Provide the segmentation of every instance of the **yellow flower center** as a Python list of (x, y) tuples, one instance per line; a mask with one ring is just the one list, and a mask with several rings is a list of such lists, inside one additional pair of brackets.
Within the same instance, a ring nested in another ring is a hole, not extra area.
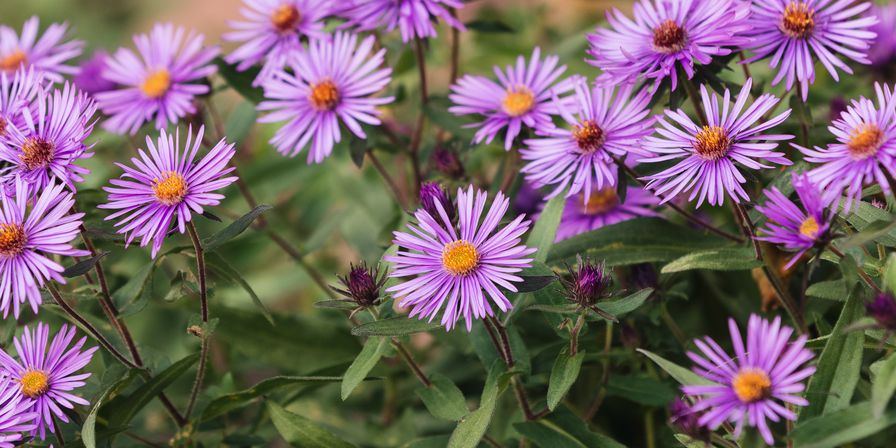
[(583, 193), (579, 195), (579, 202), (581, 213), (588, 215), (596, 215), (609, 212), (617, 206), (619, 202), (619, 198), (614, 187), (607, 187), (596, 191), (592, 191), (586, 203), (585, 196)]
[(141, 86), (142, 92), (149, 98), (154, 99), (162, 97), (169, 90), (171, 83), (171, 77), (169, 72), (165, 69), (161, 69), (152, 73), (146, 78)]
[(851, 132), (849, 141), (847, 143), (847, 149), (854, 160), (863, 160), (873, 156), (876, 154), (884, 140), (884, 134), (879, 127), (873, 124), (861, 124)]
[(45, 372), (38, 370), (27, 370), (20, 380), (22, 393), (28, 397), (34, 399), (46, 393), (49, 389), (49, 377)]
[(0, 255), (6, 257), (10, 257), (18, 255), (24, 250), (27, 240), (23, 227), (17, 224), (5, 223), (7, 224), (0, 224)]
[(187, 194), (188, 189), (184, 179), (180, 174), (173, 172), (166, 172), (163, 180), (154, 179), (152, 188), (155, 196), (158, 201), (165, 205), (175, 205), (180, 203)]
[(448, 244), (444, 248), (442, 254), (442, 263), (444, 268), (450, 273), (454, 275), (465, 275), (471, 272), (479, 263), (479, 255), (475, 247), (470, 243), (464, 240), (459, 240)]
[(716, 126), (703, 126), (696, 136), (693, 146), (699, 156), (705, 160), (713, 161), (720, 159), (726, 155), (730, 147), (731, 143), (726, 131), (722, 127)]
[(684, 28), (678, 25), (675, 21), (668, 19), (660, 24), (654, 29), (653, 42), (653, 48), (658, 52), (665, 54), (675, 53), (681, 51), (684, 47), (687, 40), (687, 34)]
[(311, 92), (309, 96), (309, 100), (314, 108), (319, 111), (329, 111), (334, 109), (338, 104), (340, 100), (340, 92), (334, 83), (330, 80), (325, 80), (311, 86)]
[(55, 151), (55, 146), (51, 143), (39, 137), (28, 137), (21, 148), (22, 152), (19, 157), (27, 169), (31, 170), (39, 168), (46, 168), (53, 159)]
[(767, 374), (761, 370), (757, 369), (744, 369), (735, 376), (731, 384), (737, 397), (744, 403), (750, 403), (767, 398), (769, 396), (771, 388), (771, 383)]
[(815, 24), (814, 19), (815, 11), (808, 6), (804, 1), (795, 2), (791, 1), (786, 7), (783, 16), (781, 26), (781, 30), (790, 37), (800, 39), (805, 38), (812, 34)]
[(525, 86), (519, 86), (508, 89), (502, 103), (502, 108), (510, 117), (518, 117), (525, 114), (531, 110), (535, 102), (535, 98), (532, 92)]
[(280, 33), (284, 33), (294, 30), (301, 20), (301, 15), (295, 6), (290, 4), (283, 4), (274, 11), (271, 16), (271, 22)]
[(803, 235), (812, 239), (817, 238), (819, 231), (819, 225), (815, 218), (810, 216), (802, 222), (799, 228), (799, 232)]
[(603, 130), (592, 120), (584, 120), (580, 126), (577, 126), (573, 133), (573, 136), (576, 140), (578, 148), (586, 153), (590, 153), (599, 149), (603, 144), (605, 137)]
[(27, 55), (21, 50), (17, 50), (4, 57), (0, 58), (0, 70), (10, 72), (14, 71), (27, 61)]

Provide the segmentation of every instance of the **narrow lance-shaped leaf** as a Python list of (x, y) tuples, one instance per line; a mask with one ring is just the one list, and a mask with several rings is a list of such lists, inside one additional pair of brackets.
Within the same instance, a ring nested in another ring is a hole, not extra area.
[(203, 247), (206, 252), (212, 252), (222, 245), (228, 242), (246, 230), (252, 223), (256, 219), (263, 213), (272, 208), (272, 206), (266, 204), (262, 204), (257, 206), (252, 210), (235, 221), (220, 231), (207, 238), (203, 242)]
[(400, 316), (366, 323), (352, 328), (351, 333), (356, 336), (401, 336), (415, 333), (431, 331), (440, 327), (437, 322), (431, 323), (424, 320), (420, 320), (404, 316)]
[(548, 201), (535, 223), (529, 236), (526, 242), (526, 246), (536, 249), (534, 255), (535, 261), (543, 263), (547, 260), (550, 249), (556, 237), (556, 234), (565, 204), (564, 192)]
[(563, 349), (558, 355), (552, 368), (549, 381), (547, 395), (547, 401), (548, 407), (552, 412), (557, 406), (575, 382), (578, 377), (582, 363), (585, 355), (585, 351), (579, 351), (576, 355), (570, 356), (567, 349)]
[(279, 433), (290, 445), (302, 448), (346, 448), (353, 447), (353, 445), (339, 438), (320, 426), (319, 424), (299, 415), (286, 410), (275, 402), (267, 401), (267, 408), (271, 416), (271, 420)]
[(359, 354), (351, 364), (345, 373), (341, 386), (341, 396), (342, 400), (347, 399), (353, 390), (365, 379), (367, 375), (376, 365), (386, 350), (391, 339), (387, 337), (371, 337), (368, 338)]
[(449, 378), (437, 373), (433, 373), (430, 377), (431, 382), (431, 386), (417, 389), (416, 393), (421, 399), (431, 414), (436, 417), (447, 420), (457, 421), (461, 419), (469, 413), (463, 393), (460, 390)]
[(65, 269), (62, 273), (63, 277), (70, 278), (78, 277), (87, 273), (94, 268), (94, 266), (110, 252), (101, 252), (95, 256), (85, 260), (80, 261), (73, 265)]

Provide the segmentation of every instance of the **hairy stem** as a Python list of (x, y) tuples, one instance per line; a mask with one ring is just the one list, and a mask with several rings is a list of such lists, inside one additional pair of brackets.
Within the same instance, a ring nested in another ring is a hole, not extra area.
[[(204, 250), (202, 246), (200, 238), (193, 222), (191, 220), (187, 225), (189, 235), (193, 244), (196, 257), (197, 269), (197, 274), (199, 282), (200, 315), (202, 323), (207, 325), (209, 318), (206, 276), (206, 267), (204, 257)], [(184, 416), (188, 421), (194, 408), (198, 395), (203, 383), (206, 369), (209, 347), (207, 334), (200, 334), (201, 342), (200, 358), (195, 380), (191, 392), (189, 401)]]
[[(880, 288), (873, 280), (864, 270), (863, 268), (859, 267), (858, 274), (866, 284), (878, 294), (879, 294), (883, 291)], [(828, 249), (838, 257), (842, 259), (846, 255), (838, 249), (832, 245), (828, 245)]]
[(574, 326), (571, 330), (570, 335), (570, 343), (569, 352), (570, 356), (575, 356), (578, 352), (578, 340), (580, 331), (583, 326), (585, 322), (585, 314), (581, 313), (578, 317)]
[(432, 382), (431, 381), (404, 345), (399, 341), (393, 338), (392, 340), (392, 344), (409, 367), (412, 372), (420, 381), (424, 386), (428, 388), (432, 386)]
[[(491, 316), (487, 316), (483, 321), (487, 331), (492, 341), (505, 363), (509, 370), (515, 366), (515, 361), (512, 354), (509, 338), (504, 327), (499, 320)], [(525, 418), (528, 421), (535, 420), (546, 413), (542, 412), (537, 414), (533, 413), (528, 397), (522, 384), (519, 380), (518, 376), (514, 376), (511, 380), (515, 395)]]

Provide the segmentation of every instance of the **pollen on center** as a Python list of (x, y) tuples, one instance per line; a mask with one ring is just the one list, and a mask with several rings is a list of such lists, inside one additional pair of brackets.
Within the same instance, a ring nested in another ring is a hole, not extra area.
[(868, 123), (857, 126), (851, 133), (847, 145), (847, 149), (854, 160), (863, 160), (873, 156), (877, 153), (884, 140), (884, 133), (877, 125)]
[(480, 257), (474, 245), (464, 240), (457, 240), (445, 246), (442, 253), (442, 265), (448, 272), (454, 275), (465, 275), (469, 273), (478, 266)]
[(26, 62), (28, 56), (21, 50), (16, 50), (11, 53), (3, 57), (0, 57), (0, 71), (13, 72)]
[(614, 187), (610, 186), (592, 192), (586, 202), (584, 193), (579, 195), (579, 202), (582, 213), (586, 215), (596, 215), (606, 213), (615, 208), (619, 202), (619, 198)]
[(150, 74), (141, 85), (140, 89), (146, 96), (152, 99), (156, 99), (165, 95), (171, 86), (171, 74), (165, 69), (160, 69)]
[(781, 30), (791, 38), (800, 39), (806, 38), (811, 35), (815, 26), (814, 16), (816, 12), (803, 1), (791, 1), (786, 7), (782, 19), (781, 26)]
[(523, 115), (531, 110), (535, 103), (535, 98), (533, 93), (526, 86), (518, 86), (513, 88), (508, 89), (504, 98), (502, 101), (502, 108), (510, 117), (518, 117)]
[(309, 96), (309, 100), (314, 108), (319, 111), (329, 111), (334, 109), (338, 104), (340, 100), (340, 92), (336, 85), (330, 80), (325, 80), (311, 86), (311, 92)]
[(276, 29), (281, 33), (288, 32), (294, 30), (301, 20), (301, 14), (295, 6), (291, 4), (282, 4), (276, 9), (274, 11), (271, 16), (271, 22)]
[(771, 383), (770, 379), (766, 373), (759, 369), (743, 369), (733, 379), (731, 385), (736, 396), (744, 403), (750, 403), (767, 398), (771, 390)]
[(53, 159), (55, 152), (55, 145), (41, 138), (32, 136), (26, 139), (21, 148), (22, 153), (18, 156), (28, 170), (33, 170), (39, 168), (47, 168)]
[(809, 238), (813, 239), (817, 238), (819, 231), (819, 225), (817, 221), (814, 217), (810, 216), (801, 223), (799, 228), (799, 232), (803, 235)]
[(27, 242), (27, 238), (24, 230), (21, 225), (12, 223), (0, 224), (0, 255), (7, 257), (15, 256), (21, 253), (24, 249)]
[(604, 131), (592, 120), (585, 120), (573, 131), (573, 135), (580, 150), (586, 153), (590, 153), (600, 149), (604, 142), (605, 138)]
[(686, 30), (674, 21), (670, 19), (661, 23), (654, 29), (653, 42), (653, 48), (660, 53), (669, 54), (676, 53), (682, 50), (685, 46), (687, 42), (687, 34)]
[(728, 152), (731, 145), (731, 141), (725, 129), (719, 126), (703, 126), (701, 130), (697, 133), (693, 146), (699, 156), (705, 160), (714, 161), (723, 158)]
[(19, 381), (21, 385), (22, 393), (28, 397), (34, 399), (46, 393), (49, 389), (49, 376), (44, 372), (40, 370), (29, 370), (24, 373)]
[(166, 172), (163, 179), (154, 179), (152, 188), (155, 196), (158, 201), (165, 205), (175, 205), (181, 203), (188, 191), (185, 180), (180, 174), (173, 172)]

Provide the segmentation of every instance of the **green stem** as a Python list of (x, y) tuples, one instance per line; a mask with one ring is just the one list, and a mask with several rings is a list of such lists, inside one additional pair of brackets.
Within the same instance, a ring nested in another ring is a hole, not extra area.
[[(199, 285), (200, 314), (202, 323), (207, 324), (209, 320), (207, 289), (206, 278), (206, 269), (204, 257), (204, 250), (201, 244), (201, 240), (195, 228), (194, 222), (190, 221), (187, 226), (191, 240), (193, 244), (196, 257)], [(207, 333), (200, 334), (201, 342), (201, 346), (199, 362), (195, 379), (191, 392), (190, 397), (184, 416), (185, 420), (189, 420), (193, 410), (203, 383), (207, 365), (209, 346)]]

